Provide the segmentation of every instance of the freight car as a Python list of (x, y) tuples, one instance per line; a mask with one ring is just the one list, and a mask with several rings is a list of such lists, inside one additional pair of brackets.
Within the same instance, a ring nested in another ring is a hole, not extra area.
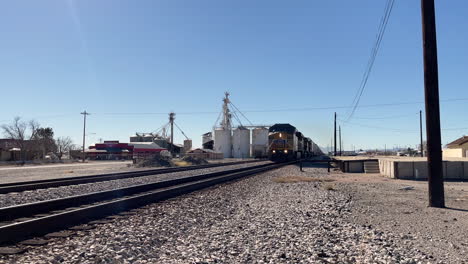
[(268, 155), (270, 160), (280, 161), (285, 160), (291, 160), (321, 155), (323, 154), (319, 147), (311, 139), (306, 137), (293, 126), (289, 124), (275, 124), (269, 128), (268, 143)]

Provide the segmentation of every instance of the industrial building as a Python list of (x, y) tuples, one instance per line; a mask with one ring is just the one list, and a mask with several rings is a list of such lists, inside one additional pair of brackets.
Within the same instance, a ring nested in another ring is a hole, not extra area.
[(192, 141), (188, 139), (184, 141), (184, 145), (178, 144), (171, 144), (170, 140), (166, 137), (163, 136), (156, 133), (135, 133), (137, 134), (131, 136), (130, 139), (130, 143), (141, 143), (139, 142), (150, 143), (152, 142), (165, 149), (171, 150), (173, 154), (177, 155), (178, 154), (184, 153), (184, 151), (188, 145), (190, 150), (191, 148)]
[(104, 141), (104, 143), (97, 143), (93, 146), (90, 146), (88, 150), (85, 151), (86, 155), (86, 158), (90, 159), (99, 160), (131, 159), (135, 156), (145, 156), (158, 154), (162, 151), (168, 150), (160, 146), (153, 142), (139, 142), (121, 143), (118, 141)]
[(463, 136), (446, 145), (446, 149), (443, 150), (443, 156), (449, 158), (463, 158), (468, 157), (468, 136)]
[[(223, 158), (235, 158), (266, 157), (268, 146), (268, 126), (256, 126), (252, 124), (248, 126), (242, 124), (240, 120), (239, 114), (246, 118), (232, 103), (229, 98), (229, 93), (226, 92), (223, 99), (222, 116), (221, 123), (213, 128), (213, 132), (209, 132), (202, 135), (202, 142), (204, 150), (212, 148), (215, 152), (223, 153)], [(239, 125), (233, 128), (233, 118), (237, 120)], [(231, 111), (230, 106), (234, 107), (237, 111), (235, 112)]]
[[(129, 138), (131, 143), (142, 142), (152, 142), (163, 148), (169, 150), (172, 154), (176, 156), (187, 152), (192, 149), (192, 141), (182, 130), (175, 122), (175, 118), (176, 114), (172, 112), (169, 115), (169, 122), (164, 125), (154, 132), (150, 133), (137, 133)], [(174, 143), (174, 127), (178, 129), (186, 139), (184, 140), (183, 144), (178, 144)], [(171, 131), (168, 135), (167, 131)]]
[(208, 132), (202, 135), (202, 148), (205, 149), (209, 149), (213, 150), (214, 146), (214, 141), (212, 136), (212, 132)]

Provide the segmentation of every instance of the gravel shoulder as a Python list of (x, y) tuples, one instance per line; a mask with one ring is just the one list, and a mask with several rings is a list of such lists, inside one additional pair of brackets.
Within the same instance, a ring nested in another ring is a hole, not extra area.
[(21, 255), (0, 256), (0, 262), (11, 263), (409, 263), (430, 262), (428, 255), (414, 247), (411, 240), (405, 242), (397, 235), (380, 231), (371, 227), (352, 222), (354, 203), (347, 189), (342, 191), (340, 185), (330, 181), (326, 169), (305, 167), (305, 172), (299, 172), (298, 167), (292, 165), (226, 184), (210, 188), (134, 210), (135, 214), (116, 219), (88, 231), (79, 231), (75, 236), (64, 239), (54, 239), (47, 245), (30, 249)]
[(417, 181), (390, 179), (377, 174), (365, 174), (333, 173), (332, 178), (336, 180), (335, 184), (337, 189), (352, 196), (353, 200), (350, 214), (347, 219), (353, 223), (364, 226), (369, 226), (374, 229), (399, 236), (402, 243), (412, 243), (417, 250), (427, 252), (431, 263), (435, 262), (442, 263), (468, 263), (468, 182), (445, 182), (446, 209), (432, 208), (427, 206), (428, 202), (427, 181)]
[(66, 186), (20, 192), (15, 192), (4, 194), (0, 194), (0, 208), (10, 206), (41, 201), (61, 198), (95, 192), (104, 191), (127, 187), (143, 184), (159, 182), (172, 179), (197, 175), (234, 169), (250, 167), (268, 163), (271, 161), (262, 161), (260, 162), (232, 165), (223, 166), (211, 168), (200, 169), (168, 173), (122, 179), (99, 182)]

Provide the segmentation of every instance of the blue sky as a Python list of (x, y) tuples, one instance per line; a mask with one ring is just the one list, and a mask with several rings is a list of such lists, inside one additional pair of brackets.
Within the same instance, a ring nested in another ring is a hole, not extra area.
[[(344, 118), (357, 90), (371, 50), (386, 0), (274, 1), (178, 1), (58, 0), (0, 2), (0, 86), (2, 90), (2, 107), (0, 123), (8, 123), (15, 116), (36, 120), (44, 126), (51, 126), (58, 136), (70, 136), (80, 145), (82, 129), (82, 117), (79, 113), (85, 109), (92, 114), (88, 120), (88, 142), (96, 142), (100, 138), (128, 141), (128, 136), (136, 132), (153, 131), (167, 122), (167, 114), (139, 115), (109, 115), (105, 113), (160, 113), (177, 112), (176, 121), (194, 141), (195, 146), (200, 146), (201, 134), (210, 130), (217, 117), (217, 113), (189, 114), (195, 112), (220, 112), (224, 91), (229, 91), (233, 102), (256, 124), (291, 123), (323, 147), (331, 141), (333, 111), (337, 112), (340, 119)], [(397, 0), (371, 76), (360, 103), (366, 105), (423, 101), (423, 80), (420, 1)], [(359, 108), (349, 123), (341, 122), (345, 148), (378, 148), (410, 145), (414, 147), (419, 141), (419, 109), (425, 110), (420, 102), (403, 105)], [(468, 98), (466, 86), (468, 58), (466, 29), (468, 25), (468, 2), (460, 0), (436, 1), (439, 57), (440, 99)], [(444, 144), (467, 133), (467, 100), (441, 102), (441, 114)], [(253, 112), (257, 110), (288, 109), (294, 108), (329, 108), (303, 111)], [(176, 140), (183, 140), (182, 134), (177, 134)]]

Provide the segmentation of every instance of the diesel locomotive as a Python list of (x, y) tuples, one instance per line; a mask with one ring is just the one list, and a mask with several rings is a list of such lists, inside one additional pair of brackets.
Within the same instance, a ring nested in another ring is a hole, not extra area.
[(310, 138), (306, 137), (293, 126), (289, 124), (275, 124), (269, 128), (268, 143), (269, 144), (268, 151), (268, 155), (270, 160), (278, 161), (299, 159), (308, 157), (321, 155), (323, 154), (320, 149)]

